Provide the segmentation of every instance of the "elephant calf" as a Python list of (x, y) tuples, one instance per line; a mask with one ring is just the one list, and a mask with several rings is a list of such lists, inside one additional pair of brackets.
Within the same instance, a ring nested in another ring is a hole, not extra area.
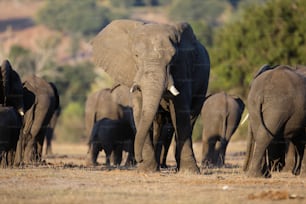
[(231, 96), (223, 92), (222, 92), (208, 96), (204, 103), (201, 111), (201, 115), (203, 124), (202, 141), (202, 167), (215, 166), (219, 167), (224, 165), (225, 155), (227, 146), (232, 136), (236, 130), (239, 124), (245, 106), (243, 102), (240, 98)]
[[(122, 151), (125, 150), (129, 152), (129, 157), (133, 154), (134, 149), (133, 146), (134, 136), (134, 132), (132, 128), (131, 128), (129, 124), (121, 120), (114, 120), (106, 118), (98, 121), (94, 125), (91, 135), (89, 143), (90, 148), (89, 149), (89, 159), (87, 162), (88, 165), (97, 165), (97, 158), (100, 151), (104, 150), (106, 157), (106, 165), (109, 166), (110, 164), (110, 158), (113, 151), (114, 153), (114, 164), (118, 166), (121, 164), (122, 158)], [(130, 162), (131, 158), (128, 158), (127, 159), (127, 163)]]
[(0, 107), (0, 163), (1, 167), (3, 167), (12, 166), (13, 164), (15, 153), (17, 143), (21, 126), (21, 119), (14, 107)]

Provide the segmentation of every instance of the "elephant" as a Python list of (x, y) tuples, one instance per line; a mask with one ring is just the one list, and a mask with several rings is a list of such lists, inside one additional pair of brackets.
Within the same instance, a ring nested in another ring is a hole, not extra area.
[(238, 127), (245, 107), (244, 103), (241, 98), (234, 96), (228, 94), (224, 92), (220, 92), (208, 96), (205, 101), (201, 110), (201, 117), (203, 126), (202, 135), (202, 158), (201, 167), (220, 167), (224, 166), (226, 150), (229, 142), (232, 136)]
[[(115, 84), (112, 88), (108, 88), (102, 89), (88, 96), (85, 107), (85, 123), (86, 133), (89, 139), (93, 128), (93, 127), (96, 122), (105, 118), (113, 120), (117, 120), (122, 121), (127, 124), (129, 124), (130, 128), (134, 130), (134, 136), (136, 131), (135, 127), (133, 115), (133, 111), (131, 105), (130, 93), (128, 87), (120, 84)], [(128, 159), (125, 165), (135, 165), (134, 150), (134, 144), (133, 146), (131, 151), (128, 151)], [(92, 164), (92, 160), (89, 156), (87, 163), (88, 165)], [(90, 147), (88, 151), (89, 155), (88, 156), (92, 155)], [(91, 145), (89, 141), (89, 148)], [(134, 143), (134, 138), (132, 142)]]
[(2, 167), (6, 167), (11, 166), (13, 165), (16, 148), (17, 143), (22, 122), (22, 118), (21, 117), (17, 112), (17, 110), (13, 107), (4, 107), (0, 106), (0, 166)]
[(59, 97), (50, 84), (45, 80), (37, 76), (33, 75), (29, 75), (24, 78), (23, 83), (23, 93), (25, 112), (23, 124), (17, 145), (16, 154), (14, 162), (14, 165), (17, 166), (24, 164), (38, 163), (41, 162), (42, 156), (42, 152), (45, 135), (48, 125), (54, 112), (59, 106)]
[(93, 93), (88, 96), (85, 105), (85, 129), (86, 134), (89, 138), (92, 131), (92, 128), (95, 122), (99, 120), (105, 118), (114, 119), (123, 119), (127, 121), (135, 128), (132, 108), (130, 104), (130, 93), (128, 87), (120, 84), (115, 84), (113, 87), (109, 88), (100, 89), (100, 90)]
[(210, 62), (209, 55), (206, 49), (196, 38), (191, 27), (188, 23), (167, 24), (151, 23), (147, 23), (135, 20), (120, 19), (113, 21), (105, 27), (96, 35), (92, 41), (93, 53), (93, 60), (96, 66), (105, 70), (116, 82), (124, 84), (129, 87), (132, 94), (133, 108), (134, 118), (137, 130), (135, 138), (135, 155), (137, 163), (137, 167), (139, 171), (154, 171), (158, 170), (158, 166), (155, 156), (153, 143), (149, 133), (155, 116), (158, 111), (159, 105), (162, 105), (163, 109), (170, 112), (171, 118), (175, 132), (176, 149), (175, 157), (178, 171), (183, 172), (200, 173), (195, 157), (192, 145), (192, 132), (194, 124), (199, 114), (204, 101), (208, 85), (210, 70)]
[[(120, 166), (122, 159), (122, 151), (125, 150), (132, 155), (134, 150), (132, 146), (133, 146), (134, 138), (135, 134), (133, 129), (128, 122), (121, 119), (114, 119), (104, 118), (94, 123), (89, 143), (90, 145), (90, 164), (97, 165), (97, 158), (100, 150), (104, 150), (106, 157), (106, 165), (110, 167), (110, 158), (113, 151), (114, 155), (114, 165)], [(129, 162), (129, 157), (126, 161)]]
[[(283, 65), (274, 66), (264, 65), (253, 79), (247, 99), (247, 106), (249, 113), (248, 140), (245, 163), (243, 168), (247, 175), (253, 177), (264, 177), (268, 178), (272, 176), (269, 167), (266, 155), (277, 142), (290, 141), (294, 146), (296, 159), (292, 171), (294, 175), (300, 174), (304, 151), (306, 138), (305, 132), (306, 118), (306, 80), (305, 76), (289, 66)], [(284, 152), (284, 146), (282, 149), (278, 151)]]
[(9, 61), (8, 60), (4, 60), (1, 65), (0, 68), (1, 73), (0, 74), (0, 104), (7, 107), (11, 106), (15, 108), (22, 117), (24, 114), (23, 90), (22, 83), (19, 75), (12, 67)]
[(46, 139), (46, 145), (45, 154), (47, 155), (51, 155), (52, 153), (52, 141), (54, 138), (54, 130), (61, 112), (61, 109), (59, 95), (58, 91), (54, 83), (50, 82), (49, 83), (53, 89), (53, 90), (55, 94), (56, 103), (55, 107), (57, 107), (54, 111), (54, 112), (51, 118), (47, 128), (45, 137)]
[(150, 134), (154, 134), (153, 138), (155, 139), (153, 142), (155, 151), (155, 155), (158, 166), (157, 169), (164, 168), (168, 168), (167, 163), (166, 165), (167, 157), (168, 153), (171, 142), (173, 138), (174, 132), (174, 128), (172, 124), (170, 113), (160, 108), (153, 122), (153, 132)]

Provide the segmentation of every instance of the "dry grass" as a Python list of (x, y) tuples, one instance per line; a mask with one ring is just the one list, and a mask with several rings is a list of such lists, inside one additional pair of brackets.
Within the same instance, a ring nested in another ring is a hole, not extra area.
[[(175, 173), (171, 171), (164, 171), (157, 173), (141, 173), (134, 169), (107, 169), (103, 166), (99, 166), (95, 168), (88, 168), (84, 167), (86, 153), (87, 149), (86, 145), (66, 144), (59, 144), (55, 143), (53, 147), (54, 157), (45, 157), (46, 165), (29, 167), (24, 168), (0, 169), (0, 193), (1, 203), (149, 203), (259, 203), (275, 203), (275, 199), (279, 203), (303, 203), (306, 190), (305, 182), (306, 180), (300, 177), (295, 177), (288, 173), (274, 173), (272, 179), (266, 179), (246, 178), (241, 170), (241, 166), (243, 162), (245, 142), (234, 142), (229, 145), (228, 154), (226, 162), (226, 168), (218, 169), (208, 169), (203, 171), (201, 175), (192, 175), (185, 173)], [(201, 143), (194, 144), (195, 153), (198, 159), (201, 149)], [(171, 165), (175, 165), (171, 149), (168, 162)], [(99, 157), (101, 163), (104, 159), (104, 154)]]

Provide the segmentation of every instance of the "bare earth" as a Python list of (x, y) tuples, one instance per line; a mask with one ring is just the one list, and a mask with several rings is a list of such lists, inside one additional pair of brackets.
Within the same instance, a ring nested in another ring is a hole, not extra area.
[[(46, 165), (34, 166), (24, 168), (0, 169), (0, 195), (1, 203), (76, 203), (144, 203), (151, 204), (158, 203), (252, 203), (306, 203), (306, 179), (301, 177), (296, 177), (286, 172), (278, 173), (274, 173), (272, 179), (247, 178), (242, 171), (241, 167), (243, 163), (245, 146), (245, 142), (231, 142), (228, 148), (228, 153), (226, 163), (226, 168), (218, 169), (203, 169), (201, 175), (192, 175), (185, 173), (176, 173), (173, 171), (163, 171), (156, 173), (141, 173), (134, 169), (107, 169), (102, 165), (95, 168), (84, 167), (87, 148), (86, 145), (66, 144), (53, 144), (53, 156), (45, 157)], [(194, 147), (197, 160), (200, 161), (201, 143), (195, 143)], [(174, 167), (173, 152), (171, 148), (168, 163)], [(103, 163), (105, 158), (103, 154), (101, 154), (98, 161)]]

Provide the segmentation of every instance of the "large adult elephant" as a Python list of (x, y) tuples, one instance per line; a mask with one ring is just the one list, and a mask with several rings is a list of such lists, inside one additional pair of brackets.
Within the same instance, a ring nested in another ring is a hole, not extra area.
[(155, 158), (154, 149), (148, 133), (158, 109), (159, 105), (162, 104), (164, 109), (170, 111), (176, 135), (176, 152), (175, 154), (178, 170), (195, 172), (199, 173), (199, 169), (197, 165), (193, 150), (191, 137), (194, 123), (201, 109), (207, 91), (210, 69), (210, 62), (208, 53), (196, 38), (191, 27), (188, 23), (180, 23), (172, 25), (152, 23), (145, 23), (140, 21), (128, 20), (115, 20), (103, 29), (92, 41), (93, 47), (93, 55), (95, 64), (105, 70), (114, 80), (131, 87), (131, 91), (133, 96), (133, 107), (136, 127), (137, 131), (135, 139), (135, 154), (139, 169), (143, 170), (156, 171), (158, 165)]
[(226, 149), (229, 142), (232, 136), (236, 130), (240, 122), (243, 111), (245, 106), (243, 101), (238, 97), (230, 95), (224, 92), (221, 92), (208, 96), (203, 105), (201, 112), (201, 116), (203, 125), (202, 138), (202, 167), (208, 167), (213, 166), (220, 167), (224, 165)]
[(264, 156), (272, 141), (283, 141), (290, 140), (295, 147), (296, 153), (296, 159), (292, 172), (296, 175), (300, 173), (303, 157), (306, 137), (305, 133), (306, 117), (306, 78), (295, 70), (287, 66), (281, 65), (275, 67), (265, 66), (258, 72), (251, 85), (247, 101), (249, 116), (249, 123), (248, 140), (247, 153), (244, 168), (249, 176), (259, 177), (261, 176), (270, 177), (271, 173), (265, 164)]
[[(115, 84), (112, 88), (108, 88), (102, 89), (88, 96), (85, 107), (85, 123), (86, 133), (89, 140), (92, 133), (92, 129), (97, 121), (104, 119), (108, 119), (116, 121), (116, 125), (121, 124), (129, 124), (129, 127), (134, 131), (134, 135), (132, 140), (134, 144), (135, 128), (132, 106), (131, 105), (131, 95), (129, 87), (119, 84)], [(132, 149), (128, 155), (128, 158), (125, 165), (135, 165), (134, 150), (133, 145)], [(93, 155), (92, 151), (97, 151), (96, 149), (92, 149), (91, 141), (89, 143), (89, 156)], [(87, 164), (94, 164), (93, 159), (89, 157), (87, 160)]]
[(25, 77), (23, 81), (23, 93), (25, 109), (24, 121), (20, 136), (18, 141), (15, 160), (13, 165), (19, 165), (22, 163), (26, 164), (39, 162), (41, 161), (43, 145), (44, 140), (46, 131), (51, 118), (54, 112), (57, 108), (59, 104), (58, 96), (57, 96), (52, 87), (47, 81), (41, 78), (34, 75), (30, 75)]

